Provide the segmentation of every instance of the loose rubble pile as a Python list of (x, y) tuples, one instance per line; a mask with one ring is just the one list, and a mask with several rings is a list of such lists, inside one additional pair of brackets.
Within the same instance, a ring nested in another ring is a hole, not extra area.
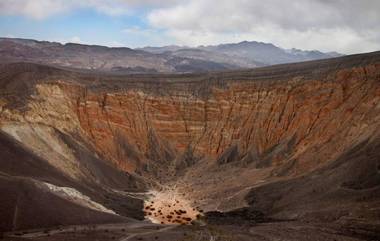
[(166, 224), (183, 224), (187, 225), (190, 224), (201, 216), (203, 211), (198, 208), (192, 207), (190, 202), (182, 197), (184, 195), (179, 194), (174, 190), (166, 190), (168, 191), (156, 192), (152, 192), (152, 197), (144, 203), (144, 211), (145, 217), (155, 223)]

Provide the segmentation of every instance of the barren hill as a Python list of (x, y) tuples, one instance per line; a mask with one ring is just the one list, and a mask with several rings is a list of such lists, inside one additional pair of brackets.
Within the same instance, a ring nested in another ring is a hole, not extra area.
[(0, 38), (0, 53), (1, 57), (0, 62), (4, 63), (15, 62), (29, 62), (68, 68), (82, 69), (95, 71), (110, 72), (117, 74), (150, 73), (162, 72), (169, 73), (180, 73), (203, 72), (239, 68), (239, 66), (221, 63), (206, 59), (203, 60), (162, 54), (154, 54), (139, 50), (134, 50), (126, 47), (112, 48), (102, 46), (71, 43), (63, 44), (54, 42), (40, 41), (24, 39)]

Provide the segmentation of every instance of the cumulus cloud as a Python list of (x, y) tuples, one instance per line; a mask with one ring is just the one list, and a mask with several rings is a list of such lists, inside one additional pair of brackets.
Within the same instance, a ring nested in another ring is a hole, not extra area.
[(295, 0), (289, 1), (277, 0), (160, 0), (21, 0), (0, 0), (0, 15), (21, 15), (37, 19), (45, 19), (56, 15), (70, 12), (77, 9), (92, 9), (105, 14), (114, 15), (133, 14), (138, 9), (143, 9), (144, 16), (137, 16), (140, 20), (145, 21), (149, 26), (145, 28), (126, 28), (123, 33), (146, 39), (154, 39), (154, 43), (160, 42), (159, 38), (183, 45), (204, 45), (253, 40), (273, 43), (281, 47), (288, 48), (317, 49), (325, 51), (338, 51), (344, 53), (350, 53), (380, 50), (380, 31), (378, 26), (380, 22), (380, 1), (376, 0)]
[(69, 5), (65, 5), (63, 1), (41, 0), (36, 1), (30, 0), (4, 0), (0, 2), (0, 13), (3, 15), (23, 15), (31, 17), (36, 19), (40, 19), (44, 18), (48, 16), (67, 11), (70, 7)]
[(195, 45), (247, 40), (255, 40), (274, 43), (286, 48), (295, 47), (309, 49), (320, 49), (326, 51), (331, 51), (335, 50), (347, 53), (376, 50), (380, 49), (380, 31), (378, 27), (380, 20), (380, 1), (366, 0), (337, 0), (333, 1), (327, 0), (295, 0), (291, 1), (275, 0), (236, 0), (232, 1), (226, 0), (191, 0), (174, 6), (158, 8), (149, 13), (148, 18), (151, 25), (157, 28), (166, 29), (168, 34), (176, 39), (181, 44)]

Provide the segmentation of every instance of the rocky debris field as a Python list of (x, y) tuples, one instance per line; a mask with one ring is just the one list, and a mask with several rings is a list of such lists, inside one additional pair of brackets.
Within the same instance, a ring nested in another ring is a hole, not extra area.
[(144, 213), (145, 217), (155, 223), (164, 224), (190, 224), (194, 221), (198, 219), (202, 216), (202, 210), (199, 209), (199, 207), (193, 207), (189, 201), (185, 199), (183, 195), (179, 194), (176, 190), (168, 187), (165, 191), (154, 191), (150, 192), (150, 197), (144, 204)]

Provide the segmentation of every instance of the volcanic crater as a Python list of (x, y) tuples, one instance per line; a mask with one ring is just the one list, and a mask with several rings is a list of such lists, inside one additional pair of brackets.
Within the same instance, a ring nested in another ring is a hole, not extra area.
[(0, 65), (0, 211), (1, 215), (0, 226), (4, 239), (18, 240), (88, 240), (89, 235), (105, 240), (380, 240), (380, 52), (246, 70), (192, 74), (114, 75), (102, 72), (97, 73), (30, 63), (9, 63)]

